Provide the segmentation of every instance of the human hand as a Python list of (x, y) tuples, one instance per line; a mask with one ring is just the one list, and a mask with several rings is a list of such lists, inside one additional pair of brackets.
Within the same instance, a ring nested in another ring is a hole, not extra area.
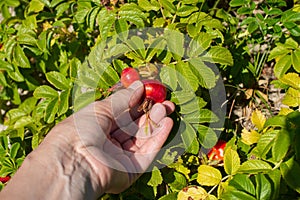
[[(149, 112), (150, 120), (147, 120), (146, 115), (137, 111), (143, 97), (144, 89), (143, 84), (139, 81), (137, 81), (128, 88), (117, 92), (104, 100), (95, 102), (75, 113), (54, 127), (48, 134), (38, 148), (28, 155), (20, 168), (8, 184), (0, 194), (1, 198), (6, 199), (35, 199), (44, 198), (55, 199), (63, 197), (63, 199), (94, 199), (105, 193), (119, 193), (127, 188), (144, 172), (145, 172), (165, 142), (173, 125), (173, 121), (166, 115), (174, 111), (174, 105), (169, 101), (155, 104)], [(23, 191), (22, 193), (14, 191)]]
[(141, 173), (145, 172), (164, 143), (168, 136), (174, 122), (166, 116), (170, 113), (174, 111), (174, 104), (167, 100), (161, 104), (155, 104), (150, 111), (150, 120), (146, 118), (146, 115), (137, 111), (143, 97), (144, 88), (141, 82), (137, 81), (128, 88), (115, 93), (105, 100), (94, 103), (73, 115), (73, 122), (76, 129), (76, 133), (81, 143), (76, 145), (81, 147), (80, 152), (95, 171), (94, 176), (100, 179), (105, 192), (119, 193), (128, 187), (139, 177)]

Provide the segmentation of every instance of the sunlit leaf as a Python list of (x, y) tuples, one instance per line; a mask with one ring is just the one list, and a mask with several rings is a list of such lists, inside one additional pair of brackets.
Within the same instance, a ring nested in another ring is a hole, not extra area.
[(246, 162), (242, 163), (238, 171), (240, 173), (247, 173), (252, 174), (264, 172), (268, 172), (273, 169), (272, 168), (267, 162), (260, 160), (247, 160)]
[(30, 63), (23, 50), (20, 45), (16, 45), (15, 49), (14, 50), (14, 57), (15, 61), (19, 67), (24, 68), (30, 68)]
[(34, 97), (39, 98), (54, 98), (58, 96), (58, 92), (49, 86), (45, 85), (41, 85), (43, 86), (40, 86), (35, 89), (34, 94), (33, 92)]
[(198, 174), (197, 181), (200, 185), (209, 186), (213, 186), (219, 184), (222, 178), (221, 172), (217, 169), (211, 166), (207, 165), (200, 165), (198, 168)]
[(152, 171), (150, 180), (147, 183), (147, 185), (154, 187), (156, 187), (162, 183), (163, 179), (163, 178), (159, 169), (155, 166), (154, 167)]
[(228, 148), (225, 150), (224, 157), (224, 168), (226, 173), (230, 175), (232, 175), (236, 174), (240, 166), (240, 159), (238, 154), (236, 150), (231, 149), (233, 148)]
[(300, 72), (300, 50), (296, 50), (291, 53), (291, 58), (293, 66), (294, 69), (298, 72)]
[(266, 122), (266, 117), (263, 115), (261, 111), (256, 109), (252, 114), (251, 119), (252, 123), (259, 129), (257, 130), (262, 130), (264, 126), (265, 120)]
[(231, 54), (229, 50), (223, 47), (216, 46), (212, 46), (208, 52), (207, 54), (202, 57), (201, 56), (201, 60), (206, 61), (213, 63), (217, 63), (221, 64), (228, 65), (232, 66), (233, 64), (233, 59)]
[(299, 74), (295, 73), (289, 73), (285, 74), (282, 78), (281, 76), (280, 80), (282, 83), (292, 87), (295, 89), (298, 89), (299, 91), (300, 87), (300, 79)]
[(179, 192), (177, 198), (178, 200), (182, 200), (199, 199), (211, 200), (215, 200), (218, 199), (214, 196), (207, 193), (205, 189), (199, 186), (189, 186), (184, 188), (180, 191)]
[(276, 77), (281, 78), (288, 70), (291, 67), (292, 63), (291, 57), (290, 55), (286, 55), (282, 57), (281, 56), (280, 60), (277, 61), (274, 67), (274, 73)]
[(63, 90), (67, 90), (70, 86), (70, 81), (66, 79), (66, 77), (62, 74), (59, 72), (55, 71), (51, 71), (46, 74), (46, 79), (54, 86), (58, 89)]
[(251, 144), (257, 143), (257, 142), (260, 138), (261, 136), (257, 131), (253, 130), (249, 131), (245, 129), (243, 129), (241, 134), (242, 138), (242, 142), (248, 145), (253, 145)]
[(300, 90), (297, 90), (293, 88), (289, 88), (284, 97), (282, 101), (283, 104), (293, 107), (296, 107), (300, 105)]

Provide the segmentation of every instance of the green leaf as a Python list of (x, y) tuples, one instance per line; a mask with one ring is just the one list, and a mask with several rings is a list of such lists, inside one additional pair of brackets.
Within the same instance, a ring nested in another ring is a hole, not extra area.
[(255, 187), (253, 183), (249, 177), (248, 175), (244, 174), (236, 174), (231, 181), (230, 179), (229, 185), (234, 187), (236, 189), (240, 191), (243, 191), (250, 194), (254, 196), (255, 194)]
[(211, 166), (207, 165), (200, 165), (198, 168), (198, 173), (197, 182), (201, 185), (207, 186), (211, 186), (218, 185), (221, 181), (222, 177), (221, 172), (217, 169)]
[(22, 117), (16, 121), (14, 125), (14, 129), (16, 129), (24, 127), (32, 123), (33, 123), (34, 120), (33, 120), (31, 116), (24, 116)]
[(137, 36), (132, 36), (131, 39), (127, 40), (126, 43), (129, 47), (129, 48), (135, 52), (139, 55), (141, 59), (145, 59), (146, 55), (145, 47), (144, 42), (142, 38)]
[(205, 32), (201, 32), (196, 34), (198, 35), (192, 40), (191, 41), (188, 50), (188, 52), (187, 52), (190, 57), (194, 57), (198, 56), (204, 52), (204, 51), (210, 47), (212, 40), (216, 37), (211, 34)]
[(193, 101), (196, 97), (195, 93), (191, 91), (190, 92), (188, 91), (173, 91), (171, 94), (171, 101), (175, 103), (177, 105), (181, 105), (186, 103), (190, 101)]
[(204, 188), (203, 188), (199, 186), (189, 186), (187, 187), (186, 187), (180, 191), (179, 192), (177, 198), (179, 200), (203, 200), (201, 199), (210, 200), (216, 200), (212, 197), (211, 196), (213, 195), (209, 195)]
[(186, 17), (190, 15), (194, 12), (198, 11), (198, 8), (194, 6), (184, 5), (180, 7), (176, 12), (177, 16), (184, 17)]
[(96, 88), (98, 83), (100, 79), (99, 75), (92, 69), (87, 66), (87, 63), (84, 63), (81, 67), (79, 71), (78, 72), (78, 80), (77, 80), (79, 85), (83, 87), (94, 88)]
[(20, 147), (20, 143), (16, 142), (14, 143), (13, 143), (10, 149), (10, 156), (12, 159), (16, 158), (18, 151)]
[(28, 114), (29, 114), (34, 110), (36, 106), (37, 100), (35, 97), (29, 97), (25, 99), (19, 107), (19, 109), (23, 111)]
[(193, 125), (195, 129), (196, 129), (198, 133), (198, 137), (203, 148), (207, 148), (207, 149), (211, 148), (216, 144), (218, 139), (217, 135), (213, 129), (209, 127), (199, 124), (195, 125)]
[(96, 19), (97, 16), (100, 10), (100, 7), (93, 7), (88, 14), (86, 21), (87, 19), (87, 24), (88, 24), (90, 29), (93, 30), (95, 25)]
[(66, 90), (70, 88), (70, 81), (66, 79), (66, 77), (62, 74), (59, 72), (55, 71), (51, 71), (46, 74), (46, 79), (54, 86), (58, 89), (62, 90)]
[(264, 128), (271, 127), (269, 126), (276, 127), (287, 128), (290, 126), (287, 124), (287, 120), (286, 116), (282, 116), (276, 115), (278, 116), (275, 116), (271, 118), (267, 119), (267, 120), (264, 125)]
[(14, 66), (14, 71), (7, 71), (9, 76), (11, 77), (9, 78), (11, 78), (17, 82), (23, 82), (25, 79), (21, 72), (20, 72), (18, 67), (15, 65)]
[(284, 56), (288, 54), (290, 51), (286, 45), (279, 43), (276, 47), (272, 49), (268, 57), (268, 61), (270, 61), (276, 58), (279, 58)]
[[(112, 12), (109, 12), (105, 9), (101, 9), (103, 10), (99, 11), (97, 18), (100, 23), (99, 24), (99, 29), (101, 37), (103, 40), (103, 41), (107, 38), (110, 31), (114, 24), (116, 19), (116, 15)], [(85, 10), (84, 9), (82, 14), (83, 16), (86, 15), (87, 11)], [(79, 12), (81, 12), (80, 10)]]
[(192, 89), (195, 91), (198, 89), (198, 79), (193, 72), (190, 67), (189, 63), (181, 61), (177, 61), (179, 62), (175, 65), (175, 67), (178, 73), (184, 77), (187, 81)]
[(286, 93), (282, 101), (282, 103), (291, 107), (298, 107), (300, 104), (300, 90), (297, 90), (293, 88), (289, 88)]
[(266, 119), (265, 114), (264, 116), (260, 110), (256, 110), (252, 113), (251, 120), (251, 121), (255, 126), (258, 130), (262, 130), (264, 126)]
[(249, 2), (246, 0), (231, 0), (229, 4), (232, 8), (233, 7), (243, 6)]
[(267, 162), (260, 160), (247, 160), (246, 162), (242, 163), (238, 171), (238, 173), (245, 173), (250, 174), (263, 173), (268, 172), (273, 169), (272, 168)]
[[(180, 113), (183, 114), (187, 115), (195, 113), (200, 111), (200, 110), (203, 106), (200, 104), (198, 104), (202, 101), (204, 101), (203, 99), (199, 97), (196, 97), (194, 98), (190, 101), (186, 103), (182, 104), (178, 104), (180, 105)], [(189, 121), (192, 122), (193, 124), (193, 121)], [(204, 102), (205, 104), (207, 103), (205, 102)]]
[(213, 63), (217, 63), (232, 66), (233, 64), (233, 59), (231, 54), (229, 50), (223, 47), (217, 46), (213, 46), (208, 52), (207, 54), (202, 57), (201, 56), (201, 60), (206, 61)]
[(185, 187), (187, 184), (187, 183), (186, 179), (184, 175), (180, 173), (175, 171), (172, 171), (170, 172), (164, 176), (164, 182), (166, 182), (171, 189), (172, 187), (172, 191), (178, 191)]
[(300, 178), (299, 180), (300, 174), (300, 167), (298, 163), (294, 160), (294, 157), (292, 157), (287, 161), (285, 162), (280, 165), (280, 170), (283, 178), (288, 185), (293, 189), (300, 193)]
[(274, 67), (274, 73), (277, 78), (280, 78), (288, 71), (292, 64), (292, 60), (290, 55), (286, 55), (282, 57), (281, 57), (279, 61), (277, 61)]
[(162, 82), (164, 84), (168, 86), (174, 91), (176, 90), (177, 86), (177, 73), (175, 69), (168, 66), (164, 66), (166, 67), (162, 67), (160, 72), (159, 75)]
[(211, 110), (207, 109), (200, 109), (200, 112), (199, 110), (196, 112), (190, 113), (186, 115), (184, 115), (184, 118), (187, 122), (192, 123), (208, 123), (217, 122), (219, 120), (218, 118)]
[(181, 133), (181, 137), (185, 147), (187, 149), (189, 148), (195, 138), (197, 138), (197, 136), (196, 132), (193, 128), (188, 122), (184, 121), (181, 124), (180, 122), (179, 132)]
[(128, 36), (128, 31), (129, 27), (125, 19), (117, 19), (119, 20), (115, 21), (115, 29), (118, 34), (118, 37), (122, 40), (126, 40), (126, 39)]
[(225, 150), (224, 159), (224, 168), (226, 173), (230, 175), (232, 175), (236, 174), (239, 169), (240, 165), (240, 159), (238, 154), (237, 151), (230, 148), (228, 148)]
[(124, 19), (134, 24), (139, 28), (144, 27), (144, 19), (145, 17), (143, 12), (136, 8), (124, 8), (127, 6), (122, 6), (120, 11), (119, 12), (120, 19)]
[(281, 161), (284, 158), (288, 151), (292, 141), (290, 140), (292, 140), (288, 131), (284, 129), (281, 129), (277, 134), (274, 140), (274, 144), (272, 150), (272, 159), (273, 159), (277, 162)]
[(266, 178), (264, 174), (257, 174), (256, 176), (255, 174), (256, 186), (256, 195), (257, 199), (271, 199), (272, 192), (273, 192), (270, 181)]
[(168, 0), (161, 0), (158, 2), (160, 2), (163, 8), (171, 12), (171, 13), (175, 13), (176, 12), (176, 8), (172, 3), (172, 1)]
[(58, 97), (58, 92), (49, 86), (45, 85), (44, 85), (37, 87), (34, 92), (33, 95), (36, 98), (53, 98)]
[(279, 197), (280, 190), (281, 178), (281, 174), (279, 169), (274, 169), (276, 170), (273, 170), (267, 174), (267, 175), (270, 181), (271, 179), (272, 181), (272, 185), (271, 183), (272, 189), (269, 191), (272, 191), (272, 197), (269, 199), (278, 199)]
[(51, 123), (54, 121), (56, 114), (58, 110), (59, 100), (58, 102), (58, 97), (51, 99), (49, 103), (48, 103), (46, 107), (45, 112), (44, 120), (48, 123), (50, 124)]
[(20, 45), (17, 44), (14, 49), (14, 59), (17, 65), (22, 68), (29, 68), (31, 67), (29, 61)]
[(54, 8), (54, 7), (63, 2), (65, 1), (63, 0), (52, 0), (50, 4), (50, 7)]
[(150, 10), (157, 11), (160, 9), (159, 6), (153, 4), (147, 0), (138, 0), (138, 5), (143, 9), (147, 11), (152, 11)]
[(66, 113), (68, 111), (69, 107), (69, 102), (70, 90), (65, 90), (61, 92), (59, 96), (59, 100), (58, 113), (57, 111), (58, 116), (62, 116), (61, 115)]
[(11, 64), (0, 59), (0, 70), (4, 70), (13, 71), (14, 69), (14, 68)]
[(226, 192), (221, 195), (221, 199), (230, 200), (228, 199), (233, 200), (242, 200), (240, 199), (247, 200), (258, 200), (255, 197), (245, 192), (243, 192), (234, 188), (235, 187), (229, 187), (226, 191)]
[(282, 83), (292, 87), (298, 90), (300, 90), (300, 79), (299, 74), (295, 73), (289, 73), (285, 74), (282, 78), (279, 79)]
[(159, 37), (155, 39), (154, 40), (147, 48), (146, 57), (146, 62), (150, 62), (155, 55), (156, 54), (163, 50), (165, 50), (166, 46), (166, 42), (163, 37)]
[(7, 122), (9, 125), (13, 125), (16, 121), (22, 117), (27, 115), (27, 113), (20, 109), (16, 108), (13, 108), (9, 110), (6, 114), (7, 118)]
[[(180, 61), (184, 54), (184, 35), (180, 32), (172, 30), (166, 29), (165, 32), (165, 36), (164, 34), (165, 39), (167, 42), (167, 46), (169, 51), (173, 54), (174, 58), (178, 61), (179, 59)], [(164, 0), (166, 1), (168, 0)]]
[(41, 1), (37, 0), (32, 0), (31, 2), (30, 0), (28, 11), (28, 13), (34, 12), (37, 13), (43, 10), (44, 9), (44, 5)]
[(152, 187), (156, 187), (160, 185), (163, 181), (163, 178), (159, 169), (155, 166), (154, 166), (152, 171), (150, 180), (147, 182), (147, 186), (148, 185)]
[(200, 148), (199, 142), (197, 138), (194, 138), (192, 142), (191, 143), (188, 148), (187, 147), (185, 152), (188, 153), (196, 155), (198, 155)]
[(242, 21), (241, 26), (247, 25), (251, 23), (256, 21), (256, 18), (254, 17), (248, 17)]
[(247, 29), (250, 34), (251, 34), (259, 28), (259, 24), (255, 21), (256, 22), (253, 22), (249, 24)]
[(281, 17), (281, 21), (285, 22), (289, 21), (287, 22), (292, 22), (299, 21), (300, 19), (300, 13), (298, 12), (296, 12), (292, 10), (288, 10), (284, 12)]
[(300, 50), (296, 50), (291, 53), (291, 58), (294, 70), (295, 69), (299, 74), (300, 70), (300, 64), (299, 66), (300, 60)]
[(265, 158), (267, 154), (273, 145), (275, 137), (276, 137), (278, 131), (274, 130), (276, 131), (270, 131), (266, 133), (262, 134), (258, 142), (257, 143), (256, 149), (259, 155), (257, 155), (261, 158)]
[(177, 192), (173, 192), (171, 193), (170, 193), (160, 197), (158, 200), (170, 200), (175, 199), (173, 200), (177, 199), (178, 192), (177, 194)]
[(193, 58), (189, 60), (190, 66), (190, 67), (194, 73), (198, 78), (199, 84), (203, 87), (210, 89), (214, 87), (216, 84), (216, 76), (211, 68), (210, 68), (206, 65), (204, 63), (200, 58)]

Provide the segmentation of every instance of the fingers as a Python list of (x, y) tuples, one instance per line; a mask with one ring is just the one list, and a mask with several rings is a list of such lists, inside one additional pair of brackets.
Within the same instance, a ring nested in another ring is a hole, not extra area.
[[(159, 127), (154, 129), (152, 134), (146, 139), (142, 139), (141, 143), (142, 145), (137, 148), (135, 152), (132, 153), (130, 157), (137, 170), (137, 173), (141, 173), (145, 171), (153, 161), (153, 160), (161, 148), (168, 137), (173, 125), (173, 122), (171, 118), (167, 117), (165, 117), (159, 122), (158, 126)], [(138, 137), (134, 143), (138, 143), (140, 139)]]
[(126, 89), (121, 90), (112, 95), (106, 100), (104, 100), (104, 101), (110, 104), (108, 105), (111, 109), (112, 120), (113, 122), (112, 130), (114, 130), (118, 127), (122, 127), (127, 125), (133, 121), (138, 117), (139, 113), (134, 112), (135, 109), (131, 109), (138, 106), (142, 98), (144, 92), (144, 88), (143, 84), (139, 81), (136, 81), (132, 84)]
[[(128, 140), (131, 140), (133, 136), (140, 138), (146, 137), (147, 139), (147, 134), (152, 134), (151, 132), (152, 126), (157, 126), (156, 124), (160, 122), (167, 114), (167, 108), (162, 104), (155, 104), (150, 111), (149, 115), (144, 114), (143, 116), (135, 121), (132, 122), (126, 126), (122, 127), (121, 127), (112, 133), (111, 136), (116, 139), (116, 140), (122, 144), (123, 144), (128, 141), (128, 142), (128, 143), (123, 146), (126, 148), (133, 147), (132, 141)], [(148, 125), (149, 130), (146, 130), (146, 129)], [(149, 119), (146, 118), (148, 117)]]

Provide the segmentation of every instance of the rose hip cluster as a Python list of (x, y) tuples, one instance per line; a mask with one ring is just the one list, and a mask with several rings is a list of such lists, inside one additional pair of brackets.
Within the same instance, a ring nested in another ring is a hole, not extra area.
[(126, 88), (130, 86), (134, 81), (141, 80), (144, 85), (145, 91), (145, 97), (144, 101), (138, 111), (144, 111), (146, 114), (150, 110), (153, 104), (163, 102), (166, 98), (166, 88), (160, 81), (152, 79), (141, 79), (139, 72), (134, 68), (129, 67), (122, 70), (120, 81), (121, 85), (122, 86)]

